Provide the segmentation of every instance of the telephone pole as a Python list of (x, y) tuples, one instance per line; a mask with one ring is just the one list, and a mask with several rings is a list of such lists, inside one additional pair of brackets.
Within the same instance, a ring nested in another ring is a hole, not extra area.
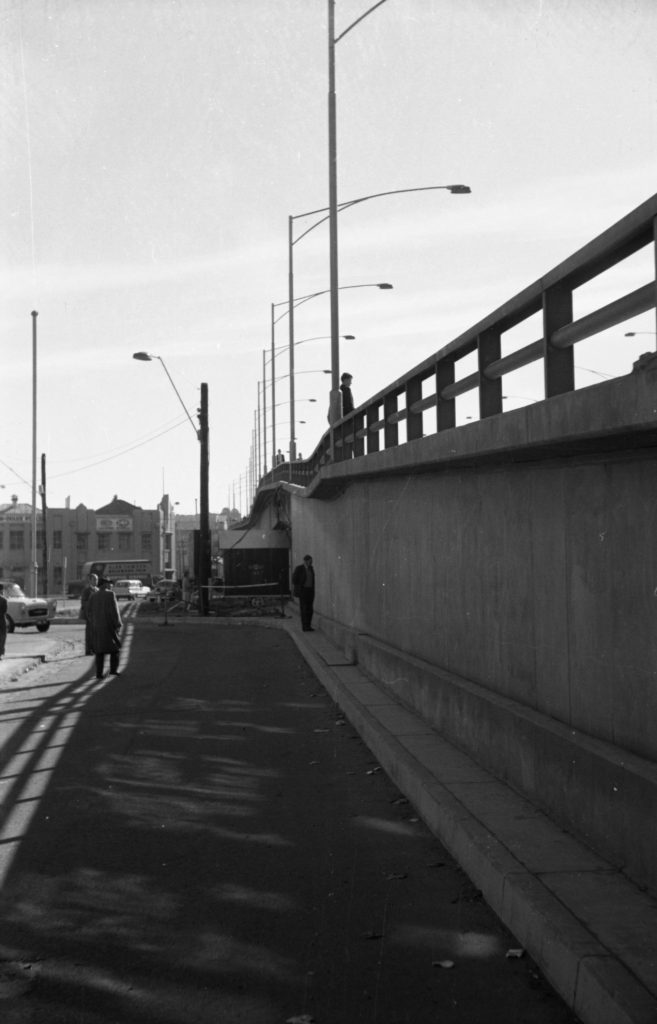
[(209, 590), (211, 579), (211, 542), (209, 518), (209, 433), (208, 410), (208, 383), (201, 383), (201, 405), (199, 410), (200, 472), (200, 528), (199, 547), (199, 607), (201, 616), (207, 616), (209, 612)]

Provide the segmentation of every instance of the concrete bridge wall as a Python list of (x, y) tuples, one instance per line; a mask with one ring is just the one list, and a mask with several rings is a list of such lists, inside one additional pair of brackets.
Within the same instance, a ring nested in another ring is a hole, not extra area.
[(642, 883), (657, 889), (657, 543), (657, 357), (627, 377), (371, 455), (325, 467), (310, 488), (289, 486), (293, 565), (308, 551), (314, 556), (318, 578), (316, 606), (321, 626), (368, 670), (454, 742)]

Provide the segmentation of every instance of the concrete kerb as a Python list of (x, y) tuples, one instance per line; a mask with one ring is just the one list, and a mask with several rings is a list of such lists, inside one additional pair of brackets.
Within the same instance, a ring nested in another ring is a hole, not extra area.
[[(340, 654), (321, 632), (302, 634), (295, 619), (280, 624), (289, 632), (306, 662), (372, 751), (383, 768), (483, 894), (486, 901), (528, 952), (569, 1007), (587, 1024), (657, 1024), (657, 903), (642, 893), (641, 911), (633, 922), (634, 935), (625, 954), (621, 940), (608, 945), (587, 922), (580, 906), (557, 896), (558, 886), (550, 887), (551, 878), (567, 874), (568, 860), (572, 859), (571, 875), (603, 879), (611, 874), (635, 901), (639, 891), (610, 865), (566, 835), (541, 814), (518, 813), (528, 846), (534, 849), (540, 844), (548, 849), (542, 869), (530, 870), (522, 860), (523, 835), (515, 821), (515, 844), (509, 844), (509, 819), (496, 821), (490, 808), (484, 824), (468, 804), (468, 795), (485, 785), (500, 787), (499, 782), (450, 745), (415, 714), (409, 711)], [(459, 766), (446, 783), (434, 749), (444, 751), (446, 764)], [(619, 908), (609, 905), (608, 916), (613, 919)], [(605, 897), (601, 886), (598, 903)], [(510, 799), (521, 800), (510, 791)], [(433, 759), (427, 752), (434, 747)]]

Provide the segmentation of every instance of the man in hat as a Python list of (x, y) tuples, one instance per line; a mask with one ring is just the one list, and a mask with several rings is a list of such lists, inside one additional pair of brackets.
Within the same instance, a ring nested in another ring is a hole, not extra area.
[(121, 645), (120, 634), (122, 623), (116, 598), (109, 579), (100, 577), (98, 590), (90, 595), (86, 608), (86, 612), (91, 628), (91, 642), (96, 661), (96, 679), (103, 679), (105, 655), (110, 654), (109, 671), (111, 675), (118, 675), (119, 654)]

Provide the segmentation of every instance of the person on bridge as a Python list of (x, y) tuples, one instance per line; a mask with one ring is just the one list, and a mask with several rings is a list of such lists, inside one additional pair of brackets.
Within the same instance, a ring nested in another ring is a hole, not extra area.
[(313, 631), (312, 623), (315, 588), (315, 574), (311, 555), (305, 555), (302, 563), (294, 568), (292, 579), (294, 596), (299, 598), (301, 623), (303, 631)]
[(80, 617), (85, 623), (85, 654), (90, 655), (94, 653), (91, 643), (91, 626), (87, 616), (87, 605), (92, 593), (96, 592), (98, 588), (98, 576), (94, 573), (90, 573), (88, 577), (88, 582), (82, 590), (80, 598)]
[(96, 679), (103, 679), (105, 654), (109, 654), (110, 662), (109, 672), (113, 675), (118, 675), (119, 654), (121, 645), (120, 634), (122, 622), (116, 597), (107, 578), (101, 576), (98, 590), (91, 594), (87, 604), (87, 613), (91, 626), (91, 641), (96, 661)]
[[(351, 374), (346, 372), (341, 375), (341, 381), (340, 390), (342, 397), (342, 416), (345, 416), (354, 411), (354, 402), (351, 389), (351, 385), (353, 378)], [(347, 459), (353, 457), (353, 445), (348, 442), (344, 442), (344, 454)]]
[(351, 385), (353, 378), (351, 374), (345, 372), (341, 376), (341, 380), (340, 391), (342, 395), (342, 417), (346, 416), (354, 410), (354, 403), (351, 389)]

